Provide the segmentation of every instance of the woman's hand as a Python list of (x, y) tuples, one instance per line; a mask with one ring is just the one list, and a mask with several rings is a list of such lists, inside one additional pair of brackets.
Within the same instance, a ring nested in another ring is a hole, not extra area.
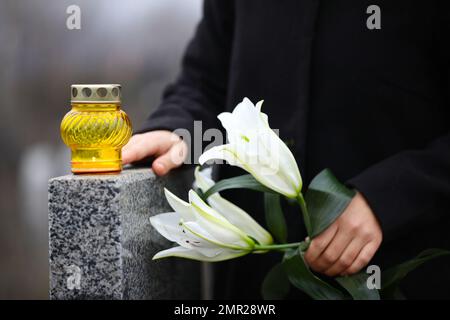
[(328, 276), (350, 275), (358, 272), (368, 264), (378, 249), (382, 241), (382, 232), (379, 224), (373, 212), (364, 198), (360, 193), (357, 193), (346, 209), (338, 219), (317, 237), (313, 239), (305, 255), (305, 259), (308, 264), (314, 271), (325, 274)]
[(185, 142), (176, 134), (166, 130), (158, 130), (132, 136), (129, 142), (122, 148), (122, 160), (123, 164), (127, 164), (138, 161), (150, 156), (155, 156), (156, 158), (152, 164), (152, 169), (156, 174), (161, 176), (166, 174), (171, 170), (181, 165), (184, 161), (187, 154), (188, 148)]

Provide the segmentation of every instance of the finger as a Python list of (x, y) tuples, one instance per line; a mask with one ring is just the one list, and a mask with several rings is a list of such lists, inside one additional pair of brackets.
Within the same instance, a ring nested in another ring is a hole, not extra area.
[(154, 154), (158, 151), (160, 147), (159, 145), (163, 139), (158, 139), (158, 135), (147, 134), (139, 135), (133, 136), (130, 140), (122, 149), (122, 163), (126, 164), (138, 161)]
[(187, 147), (185, 142), (181, 141), (173, 145), (166, 153), (159, 157), (153, 162), (152, 167), (153, 171), (158, 175), (164, 175), (174, 168), (179, 167), (184, 161), (186, 157), (187, 153)]
[(323, 272), (329, 268), (337, 261), (351, 241), (352, 241), (353, 237), (351, 234), (341, 229), (338, 229), (337, 233), (328, 246), (317, 259), (313, 262), (311, 266), (313, 270), (319, 272)]
[(165, 153), (179, 138), (175, 135), (173, 135), (168, 132), (149, 132), (149, 133), (134, 135), (130, 140), (122, 149), (122, 160), (123, 164), (127, 164), (133, 162), (138, 161), (150, 156), (155, 155), (159, 155)]
[(122, 160), (124, 164), (140, 160), (153, 155), (157, 154), (161, 154), (168, 150), (173, 143), (169, 137), (163, 133), (157, 132), (149, 132), (149, 133), (134, 135), (130, 140), (122, 149)]
[(324, 272), (326, 275), (332, 277), (340, 274), (350, 267), (356, 259), (364, 246), (368, 243), (359, 238), (354, 238), (345, 249), (342, 254), (336, 262), (329, 268)]
[(345, 275), (350, 275), (358, 272), (368, 264), (374, 255), (379, 246), (378, 242), (373, 241), (365, 245), (363, 249), (360, 252), (355, 260), (350, 267), (345, 270), (342, 274)]
[(311, 242), (309, 247), (304, 256), (307, 263), (310, 265), (318, 258), (327, 247), (337, 233), (338, 228), (337, 224), (334, 223), (318, 236), (314, 238)]

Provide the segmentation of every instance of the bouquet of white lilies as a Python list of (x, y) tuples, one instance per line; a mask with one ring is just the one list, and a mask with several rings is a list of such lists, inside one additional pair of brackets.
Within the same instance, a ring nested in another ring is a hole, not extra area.
[[(368, 285), (369, 275), (363, 272), (350, 276), (338, 277), (331, 281), (327, 282), (311, 271), (304, 259), (304, 253), (308, 248), (310, 241), (335, 221), (351, 201), (355, 193), (339, 182), (327, 168), (312, 180), (304, 195), (301, 174), (293, 155), (287, 146), (269, 126), (268, 116), (261, 111), (262, 101), (255, 105), (246, 97), (231, 113), (227, 112), (221, 113), (218, 117), (227, 132), (229, 143), (211, 148), (201, 155), (199, 161), (201, 165), (210, 160), (221, 159), (231, 165), (240, 167), (250, 174), (214, 182), (210, 177), (210, 168), (201, 170), (198, 166), (195, 171), (195, 181), (196, 191), (190, 189), (188, 197), (189, 202), (185, 202), (165, 188), (165, 195), (174, 212), (163, 213), (150, 218), (151, 223), (161, 235), (171, 241), (175, 242), (179, 245), (158, 253), (152, 258), (178, 257), (202, 261), (213, 262), (236, 258), (252, 253), (267, 253), (273, 251), (280, 251), (284, 252), (282, 261), (269, 272), (262, 283), (262, 296), (267, 299), (281, 299), (288, 293), (291, 284), (315, 299), (380, 299), (380, 295), (384, 298), (400, 298), (401, 294), (398, 288), (399, 281), (411, 271), (429, 259), (448, 254), (448, 251), (436, 249), (426, 250), (413, 259), (383, 272), (381, 288)], [(261, 226), (246, 212), (220, 195), (220, 191), (236, 188), (252, 189), (264, 193), (266, 223), (268, 231)], [(307, 233), (306, 241), (287, 243), (287, 227), (281, 207), (282, 197), (298, 202)]]

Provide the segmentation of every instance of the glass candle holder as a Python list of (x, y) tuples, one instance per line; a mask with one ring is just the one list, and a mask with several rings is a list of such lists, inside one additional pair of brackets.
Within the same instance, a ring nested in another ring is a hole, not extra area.
[(122, 170), (121, 150), (131, 137), (132, 131), (131, 123), (126, 113), (121, 110), (121, 85), (71, 85), (71, 110), (66, 114), (61, 123), (61, 136), (65, 144), (70, 148), (72, 153), (71, 162), (72, 172), (76, 174), (87, 173), (97, 173), (118, 172)]

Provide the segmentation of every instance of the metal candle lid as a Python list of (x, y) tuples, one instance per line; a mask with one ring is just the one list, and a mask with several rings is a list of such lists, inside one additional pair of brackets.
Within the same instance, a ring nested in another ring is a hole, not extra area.
[(75, 84), (71, 86), (71, 103), (121, 103), (121, 85), (117, 84)]

